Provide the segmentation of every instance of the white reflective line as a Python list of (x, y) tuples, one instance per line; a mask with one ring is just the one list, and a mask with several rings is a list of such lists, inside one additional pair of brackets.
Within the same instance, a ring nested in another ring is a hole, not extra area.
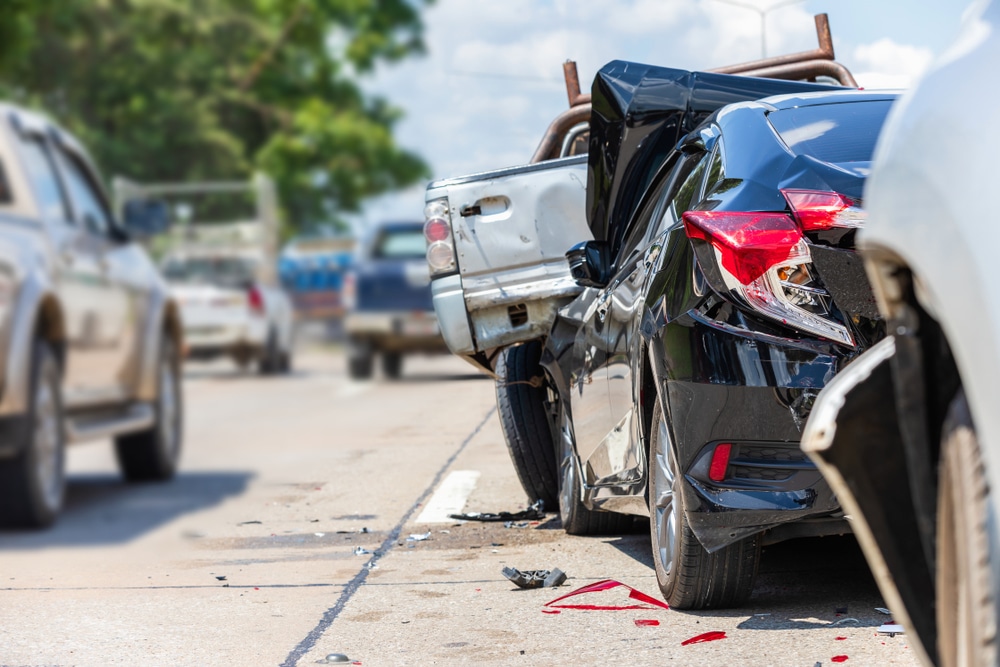
[(431, 497), (424, 509), (418, 517), (416, 523), (451, 523), (455, 520), (448, 518), (450, 514), (462, 513), (468, 498), (471, 494), (481, 473), (478, 471), (467, 470), (463, 471), (453, 471), (445, 478)]

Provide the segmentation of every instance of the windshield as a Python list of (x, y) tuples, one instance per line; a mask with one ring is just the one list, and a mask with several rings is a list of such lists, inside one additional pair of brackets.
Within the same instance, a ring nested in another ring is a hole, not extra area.
[(191, 258), (171, 258), (166, 261), (163, 268), (164, 275), (168, 281), (176, 283), (213, 285), (242, 288), (254, 282), (255, 262), (247, 258), (225, 257), (193, 257)]
[(892, 104), (892, 100), (871, 100), (854, 102), (818, 105), (779, 110), (769, 113), (768, 119), (786, 145), (797, 155), (807, 155), (828, 163), (870, 162), (879, 133)]
[(379, 237), (375, 245), (374, 257), (380, 259), (424, 259), (426, 251), (426, 242), (421, 227), (410, 230), (406, 229), (398, 230), (385, 230)]

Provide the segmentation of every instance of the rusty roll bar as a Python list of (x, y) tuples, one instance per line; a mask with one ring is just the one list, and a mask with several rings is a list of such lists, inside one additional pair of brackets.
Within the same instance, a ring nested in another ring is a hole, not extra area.
[(854, 88), (858, 87), (857, 83), (850, 71), (843, 65), (835, 61), (829, 60), (811, 60), (797, 63), (792, 63), (752, 70), (742, 71), (738, 75), (769, 78), (774, 79), (797, 80), (807, 79), (811, 80), (818, 76), (829, 76), (835, 79), (843, 86)]
[(827, 13), (821, 13), (814, 16), (819, 46), (817, 49), (781, 56), (766, 58), (739, 64), (715, 68), (707, 71), (729, 74), (742, 74), (750, 71), (813, 60), (834, 60), (835, 56)]
[(563, 66), (569, 106), (572, 107), (591, 102), (591, 94), (582, 94), (581, 90), (576, 61), (568, 60), (564, 62)]
[(531, 159), (530, 163), (535, 163), (558, 157), (558, 151), (561, 147), (564, 135), (574, 126), (582, 122), (589, 122), (591, 114), (591, 105), (589, 101), (577, 105), (563, 112), (552, 121)]

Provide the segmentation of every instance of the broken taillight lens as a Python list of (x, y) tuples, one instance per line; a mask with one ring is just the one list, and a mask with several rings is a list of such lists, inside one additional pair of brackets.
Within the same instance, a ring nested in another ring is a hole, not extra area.
[[(832, 302), (828, 293), (813, 277), (809, 247), (799, 226), (787, 214), (764, 212), (690, 211), (682, 215), (687, 236), (695, 241), (700, 261), (713, 261), (725, 283), (723, 287), (759, 313), (785, 324), (846, 345), (854, 345), (853, 338), (845, 326), (831, 317)], [(696, 242), (705, 243), (700, 250)]]
[(457, 267), (453, 241), (451, 233), (451, 218), (447, 198), (429, 201), (425, 207), (425, 216), (424, 235), (428, 243), (426, 257), (432, 276), (454, 271)]
[(851, 229), (863, 226), (868, 214), (862, 209), (859, 201), (835, 192), (794, 189), (783, 189), (781, 191), (788, 203), (794, 218), (803, 231), (822, 231), (832, 229)]

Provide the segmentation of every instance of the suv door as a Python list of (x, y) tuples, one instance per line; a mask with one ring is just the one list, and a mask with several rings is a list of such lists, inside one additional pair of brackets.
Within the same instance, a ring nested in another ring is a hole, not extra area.
[[(65, 263), (67, 280), (62, 281), (60, 288), (68, 293), (63, 300), (75, 313), (76, 328), (70, 334), (70, 350), (67, 376), (74, 400), (80, 403), (118, 402), (126, 399), (128, 381), (126, 364), (129, 350), (135, 346), (134, 308), (130, 308), (128, 288), (115, 268), (116, 258), (124, 237), (116, 227), (107, 200), (96, 176), (79, 154), (58, 142), (51, 142), (53, 156), (70, 201), (75, 229), (71, 248), (60, 252), (61, 261)], [(79, 298), (70, 303), (72, 295)]]

